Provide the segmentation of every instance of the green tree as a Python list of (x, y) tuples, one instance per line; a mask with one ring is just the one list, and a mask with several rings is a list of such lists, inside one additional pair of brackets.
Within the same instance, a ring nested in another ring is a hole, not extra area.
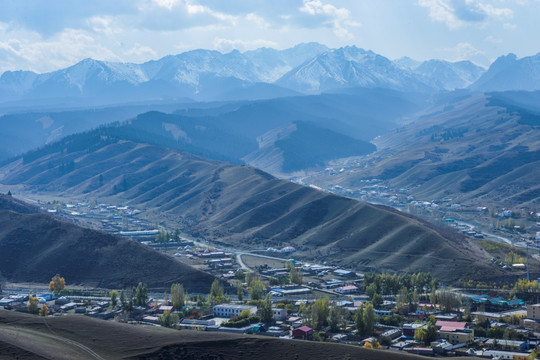
[(117, 305), (118, 299), (118, 291), (114, 290), (113, 290), (109, 292), (109, 295), (111, 300), (111, 304), (113, 308)]
[(38, 311), (39, 300), (38, 298), (31, 295), (29, 297), (27, 308), (29, 313), (30, 312), (32, 314), (36, 314)]
[(172, 313), (168, 311), (166, 311), (161, 315), (160, 315), (158, 319), (161, 326), (168, 327), (172, 327), (176, 324), (178, 323), (179, 319), (178, 315), (176, 313)]
[(373, 300), (374, 295), (377, 294), (377, 286), (375, 282), (373, 282), (367, 286), (365, 291), (367, 296), (372, 300)]
[(265, 300), (261, 302), (261, 303), (258, 309), (258, 315), (260, 316), (261, 322), (267, 324), (271, 323), (273, 319), (272, 300), (272, 296), (269, 294), (267, 294)]
[(379, 340), (380, 345), (384, 346), (388, 346), (387, 347), (391, 345), (392, 341), (391, 337), (387, 336), (382, 336)]
[(340, 307), (335, 305), (331, 305), (333, 306), (330, 306), (328, 324), (333, 332), (335, 332), (340, 331), (344, 324), (344, 316), (343, 309)]
[(134, 304), (137, 306), (146, 306), (148, 301), (148, 294), (147, 285), (142, 283), (141, 281), (138, 285), (133, 292), (134, 294)]
[(243, 287), (241, 283), (238, 283), (237, 288), (237, 297), (239, 301), (241, 301), (243, 300), (244, 292)]
[(218, 279), (215, 279), (211, 286), (210, 293), (210, 300), (211, 304), (218, 304), (226, 302), (225, 296), (224, 295), (224, 291), (223, 287)]
[(375, 308), (380, 309), (381, 306), (383, 305), (384, 301), (383, 297), (380, 294), (376, 293), (375, 293), (372, 299), (372, 303)]
[(173, 241), (178, 242), (180, 239), (180, 230), (177, 228), (176, 228), (173, 233), (172, 237)]
[(250, 285), (252, 281), (257, 280), (260, 278), (258, 274), (254, 272), (246, 272), (245, 275), (245, 282), (248, 286)]
[(371, 303), (367, 303), (365, 307), (363, 312), (364, 324), (364, 335), (370, 335), (374, 332), (374, 328), (376, 321), (376, 316), (375, 311), (372, 304)]
[(318, 330), (324, 328), (328, 323), (328, 319), (330, 310), (329, 305), (329, 299), (330, 298), (326, 297), (321, 299), (316, 300), (311, 306), (311, 323), (313, 328)]
[(171, 286), (170, 295), (170, 299), (172, 303), (172, 304), (176, 309), (180, 309), (184, 306), (185, 300), (185, 294), (184, 289), (182, 284), (177, 283), (173, 283)]
[(122, 306), (122, 310), (125, 310), (126, 308), (127, 303), (126, 301), (125, 292), (123, 288), (120, 293), (120, 297), (119, 297), (121, 308)]
[(249, 292), (251, 300), (259, 300), (263, 298), (265, 290), (265, 287), (261, 280), (256, 279), (258, 280), (253, 280), (249, 285)]
[(362, 336), (365, 332), (365, 323), (363, 313), (364, 315), (364, 305), (363, 305), (359, 307), (358, 307), (356, 311), (355, 310), (354, 319), (355, 323), (358, 334)]
[(294, 284), (303, 284), (304, 281), (301, 270), (300, 270), (293, 265), (294, 266), (290, 266), (289, 271), (289, 278), (291, 283)]

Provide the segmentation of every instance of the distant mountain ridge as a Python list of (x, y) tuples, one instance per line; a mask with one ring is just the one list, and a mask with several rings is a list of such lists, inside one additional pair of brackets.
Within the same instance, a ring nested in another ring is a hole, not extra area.
[(499, 57), (489, 68), (470, 88), (477, 91), (503, 91), (514, 90), (529, 91), (540, 90), (540, 53), (532, 56), (523, 57), (518, 59), (516, 55), (511, 53), (505, 56)]
[(438, 61), (439, 70), (414, 71), (398, 61), (394, 62), (381, 55), (352, 46), (336, 49), (330, 49), (318, 43), (307, 43), (283, 50), (264, 48), (242, 53), (236, 50), (224, 54), (214, 50), (194, 50), (139, 64), (129, 63), (119, 63), (87, 59), (67, 68), (39, 75), (29, 71), (7, 71), (0, 76), (0, 96), (3, 103), (32, 100), (84, 99), (86, 104), (107, 104), (134, 101), (188, 98), (202, 101), (271, 98), (291, 95), (295, 92), (318, 93), (330, 90), (353, 87), (379, 87), (398, 90), (431, 91), (447, 90), (467, 85), (476, 78), (482, 69), (469, 62), (448, 63)]

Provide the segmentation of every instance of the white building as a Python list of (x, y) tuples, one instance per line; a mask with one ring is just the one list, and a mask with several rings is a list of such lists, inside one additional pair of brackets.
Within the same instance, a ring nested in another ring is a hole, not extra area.
[(213, 308), (214, 315), (217, 317), (223, 317), (230, 318), (234, 316), (238, 316), (244, 309), (249, 309), (253, 316), (257, 311), (257, 307), (255, 306), (242, 305), (232, 304), (221, 304), (219, 305), (215, 305)]
[(272, 308), (273, 314), (273, 318), (278, 321), (282, 321), (286, 319), (287, 317), (287, 310), (282, 308)]

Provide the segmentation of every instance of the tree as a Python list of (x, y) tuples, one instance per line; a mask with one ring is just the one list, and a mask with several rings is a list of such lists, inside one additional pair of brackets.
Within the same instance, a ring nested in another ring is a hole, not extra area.
[(178, 242), (180, 239), (180, 230), (177, 228), (176, 228), (173, 233), (172, 237), (173, 241)]
[(432, 315), (426, 320), (427, 326), (420, 328), (416, 329), (414, 334), (414, 338), (416, 341), (423, 342), (426, 346), (437, 339), (438, 330), (436, 326), (436, 318)]
[(12, 196), (12, 194), (10, 190), (8, 190), (7, 196)]
[(126, 301), (125, 293), (123, 289), (122, 289), (120, 293), (120, 298), (119, 296), (121, 306), (124, 311), (125, 309), (127, 304)]
[(138, 285), (133, 292), (134, 298), (134, 305), (139, 306), (146, 306), (148, 301), (148, 296), (147, 285), (142, 283), (140, 281)]
[(374, 332), (374, 328), (376, 321), (376, 316), (375, 311), (372, 304), (368, 302), (364, 309), (363, 313), (364, 323), (364, 335), (370, 335)]
[(376, 293), (375, 293), (372, 299), (372, 303), (374, 307), (378, 309), (383, 305), (384, 301), (383, 297), (380, 294)]
[(265, 290), (265, 287), (261, 280), (257, 279), (258, 280), (253, 280), (249, 285), (249, 291), (251, 300), (259, 300), (263, 298)]
[(28, 304), (27, 308), (30, 313), (35, 314), (38, 312), (39, 299), (38, 298), (31, 295), (29, 297)]
[(329, 310), (330, 312), (329, 305), (329, 299), (330, 298), (326, 297), (321, 299), (316, 300), (311, 306), (311, 324), (314, 329), (320, 329), (324, 327), (328, 324)]
[(290, 282), (294, 284), (303, 284), (304, 278), (303, 280), (302, 272), (293, 265), (289, 267), (289, 274)]
[(50, 312), (50, 311), (47, 305), (45, 303), (40, 310), (39, 313), (39, 315), (44, 317), (48, 315)]
[(363, 305), (357, 309), (354, 316), (355, 323), (357, 331), (359, 335), (363, 335), (365, 332), (365, 325), (363, 313), (364, 313), (364, 305)]
[(252, 281), (257, 280), (259, 279), (259, 275), (254, 272), (246, 272), (245, 275), (245, 282), (248, 286), (250, 285)]
[(218, 279), (215, 279), (211, 286), (210, 293), (210, 300), (211, 304), (220, 304), (226, 302), (226, 299), (224, 295), (224, 290), (222, 285), (221, 284)]
[(272, 296), (268, 293), (265, 300), (261, 302), (260, 306), (258, 309), (258, 315), (260, 316), (261, 322), (267, 324), (271, 323), (273, 319), (272, 302)]
[(241, 283), (239, 283), (237, 287), (237, 296), (239, 301), (242, 301), (243, 299), (244, 294), (243, 287)]
[(117, 305), (118, 299), (118, 291), (114, 290), (113, 290), (109, 292), (109, 295), (111, 300), (111, 304), (113, 308)]
[(379, 340), (380, 345), (389, 347), (392, 343), (392, 338), (388, 336), (382, 336)]
[(158, 319), (161, 326), (168, 327), (173, 327), (174, 325), (178, 323), (179, 319), (178, 315), (176, 313), (172, 313), (169, 311), (163, 311), (165, 312), (161, 315), (160, 315)]
[(65, 279), (57, 274), (56, 274), (51, 280), (49, 284), (49, 289), (52, 291), (50, 292), (56, 293), (61, 291), (65, 289)]
[(170, 299), (172, 303), (172, 304), (176, 309), (180, 309), (184, 306), (185, 302), (185, 294), (184, 289), (182, 284), (177, 283), (173, 283), (171, 286), (170, 295)]
[(330, 308), (329, 313), (329, 318), (328, 323), (332, 331), (335, 332), (339, 331), (343, 327), (344, 321), (344, 317), (343, 310), (341, 307), (334, 305), (333, 304)]
[(373, 296), (377, 293), (377, 286), (375, 282), (374, 282), (365, 287), (367, 288), (365, 290), (367, 296), (372, 300), (373, 300)]

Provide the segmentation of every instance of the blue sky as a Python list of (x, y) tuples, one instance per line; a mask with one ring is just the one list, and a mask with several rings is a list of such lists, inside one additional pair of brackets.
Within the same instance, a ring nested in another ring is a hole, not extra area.
[(225, 52), (235, 49), (243, 51), (265, 46), (280, 49), (291, 47), (298, 43), (316, 41), (333, 48), (350, 45), (372, 50), (391, 59), (407, 56), (420, 60), (435, 58), (451, 60), (468, 59), (485, 66), (501, 55), (512, 52), (521, 57), (540, 53), (540, 0), (91, 0), (1, 0), (0, 5), (0, 72), (19, 69), (45, 72), (68, 66), (89, 57), (101, 60), (138, 63), (198, 48), (214, 49)]

